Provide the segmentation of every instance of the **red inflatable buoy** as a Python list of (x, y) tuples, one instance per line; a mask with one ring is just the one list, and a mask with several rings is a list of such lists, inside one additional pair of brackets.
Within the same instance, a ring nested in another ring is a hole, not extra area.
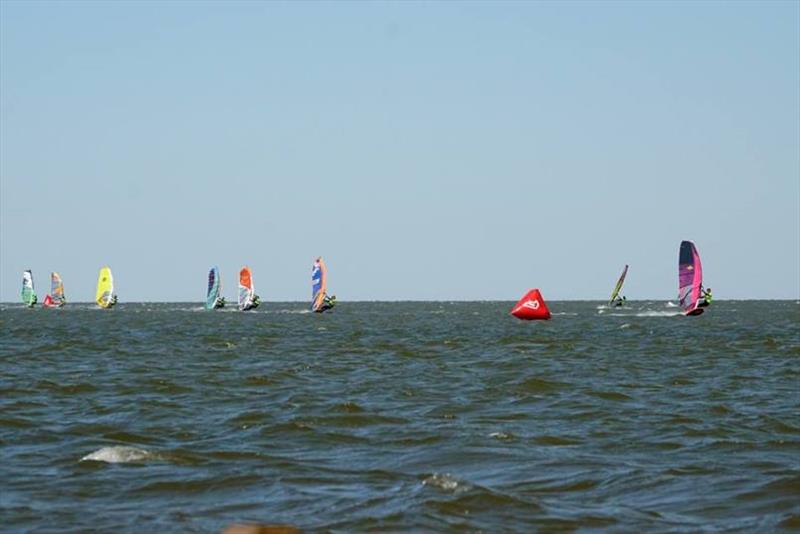
[(540, 289), (532, 289), (522, 297), (512, 309), (510, 314), (518, 318), (524, 320), (546, 320), (551, 318), (551, 314), (539, 290)]

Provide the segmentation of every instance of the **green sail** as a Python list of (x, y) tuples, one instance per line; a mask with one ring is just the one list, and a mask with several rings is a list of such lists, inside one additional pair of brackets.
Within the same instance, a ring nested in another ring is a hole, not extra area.
[(625, 278), (628, 270), (628, 265), (626, 264), (621, 274), (615, 287), (609, 300), (609, 304), (612, 303), (619, 293), (624, 283)]
[(37, 298), (34, 289), (32, 273), (29, 269), (23, 272), (23, 283), (21, 293), (21, 299), (23, 303), (31, 307), (37, 302)]

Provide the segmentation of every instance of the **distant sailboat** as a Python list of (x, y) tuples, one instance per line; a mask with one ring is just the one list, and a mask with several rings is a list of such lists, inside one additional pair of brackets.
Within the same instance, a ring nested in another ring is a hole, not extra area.
[(252, 274), (250, 268), (246, 266), (240, 270), (238, 303), (240, 311), (245, 311), (255, 309), (260, 304), (260, 300), (259, 296), (255, 294)]
[[(615, 300), (618, 296), (624, 283), (626, 275), (628, 271), (628, 265), (626, 264), (610, 297), (608, 304), (609, 305), (615, 304)], [(625, 298), (623, 297), (616, 302), (616, 306), (621, 306)]]
[(56, 272), (51, 272), (51, 293), (46, 296), (42, 306), (52, 308), (65, 306), (66, 302), (63, 284), (59, 274)]
[(682, 241), (680, 246), (679, 257), (679, 292), (678, 296), (680, 305), (686, 315), (698, 315), (704, 312), (703, 306), (704, 302), (702, 298), (702, 267), (699, 255), (695, 246), (691, 241)]
[(222, 284), (218, 269), (215, 265), (208, 273), (208, 284), (206, 304), (205, 305), (206, 309), (211, 310), (225, 307), (225, 298), (220, 296), (222, 289)]
[(321, 257), (318, 257), (315, 261), (312, 268), (312, 296), (311, 307), (312, 311), (320, 313), (335, 307), (336, 296), (328, 296), (326, 292), (327, 288), (327, 269)]
[(117, 297), (114, 293), (113, 277), (110, 269), (107, 265), (100, 269), (98, 279), (96, 293), (96, 304), (102, 308), (112, 308), (117, 302)]
[(23, 272), (23, 281), (21, 293), (21, 301), (29, 307), (33, 307), (36, 304), (38, 300), (34, 290), (34, 284), (31, 270), (27, 270)]

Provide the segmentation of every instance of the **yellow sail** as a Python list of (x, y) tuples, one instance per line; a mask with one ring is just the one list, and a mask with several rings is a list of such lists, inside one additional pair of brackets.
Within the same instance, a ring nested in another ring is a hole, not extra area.
[(97, 285), (96, 296), (96, 303), (103, 308), (109, 308), (115, 303), (115, 299), (113, 297), (113, 279), (110, 267), (106, 266), (100, 269)]

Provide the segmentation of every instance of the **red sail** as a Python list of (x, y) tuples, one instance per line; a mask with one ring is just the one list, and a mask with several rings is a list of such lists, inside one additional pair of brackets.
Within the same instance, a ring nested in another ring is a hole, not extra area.
[(524, 296), (519, 300), (510, 313), (517, 318), (524, 320), (546, 320), (551, 318), (550, 312), (539, 290), (540, 289), (532, 289)]

